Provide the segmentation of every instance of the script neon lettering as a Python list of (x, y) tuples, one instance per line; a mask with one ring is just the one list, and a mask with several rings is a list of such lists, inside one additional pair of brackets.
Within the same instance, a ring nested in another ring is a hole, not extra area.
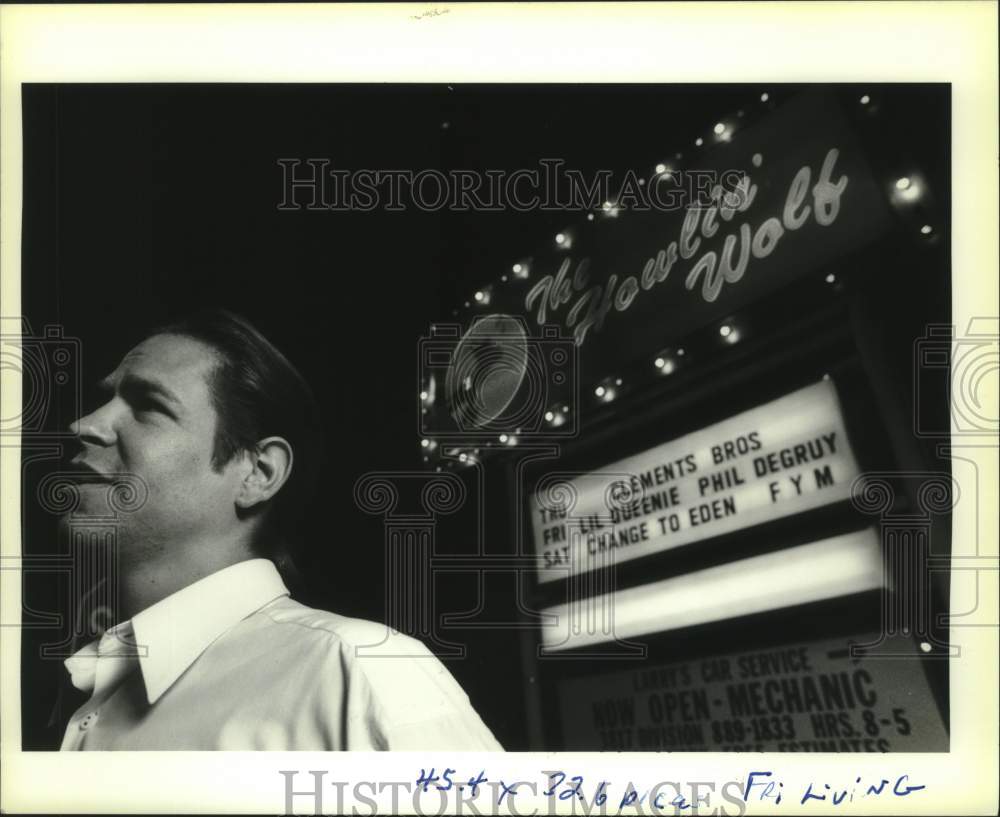
[[(570, 281), (571, 259), (564, 259), (555, 276), (545, 276), (526, 294), (524, 307), (528, 311), (536, 310), (537, 324), (545, 323), (550, 311), (554, 313), (578, 296), (566, 315), (565, 326), (573, 328), (576, 344), (582, 344), (590, 329), (599, 330), (610, 309), (625, 313), (644, 292), (666, 280), (677, 259), (694, 260), (704, 239), (711, 239), (719, 232), (720, 222), (728, 222), (751, 207), (759, 189), (746, 173), (740, 175), (732, 190), (727, 191), (717, 185), (712, 191), (712, 205), (707, 208), (692, 206), (686, 211), (677, 239), (645, 261), (641, 274), (621, 277), (612, 273), (606, 282), (588, 288), (588, 259), (582, 259)], [(799, 168), (789, 185), (780, 215), (767, 217), (754, 229), (745, 221), (724, 237), (721, 252), (707, 250), (694, 261), (684, 280), (685, 289), (694, 290), (701, 282), (701, 296), (707, 303), (718, 299), (724, 285), (737, 283), (746, 275), (751, 257), (760, 260), (768, 257), (777, 249), (786, 234), (800, 230), (812, 219), (823, 228), (832, 225), (839, 216), (842, 196), (849, 182), (847, 174), (833, 180), (840, 149), (830, 148), (824, 156), (816, 182), (809, 187), (814, 175), (808, 164)]]

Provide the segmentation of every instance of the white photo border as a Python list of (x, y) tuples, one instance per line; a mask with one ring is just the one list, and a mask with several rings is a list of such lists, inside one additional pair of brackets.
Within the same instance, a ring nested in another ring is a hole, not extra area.
[[(952, 144), (953, 322), (960, 332), (973, 317), (994, 316), (997, 309), (998, 137), (997, 4), (988, 2), (752, 3), (261, 5), (159, 5), (5, 6), (0, 10), (0, 213), (0, 311), (20, 315), (21, 199), (21, 83), (203, 82), (224, 83), (364, 82), (768, 83), (801, 82), (947, 82), (952, 86)], [(285, 780), (279, 770), (298, 770), (296, 790), (310, 788), (309, 770), (327, 770), (326, 781), (414, 781), (423, 767), (484, 768), (492, 779), (535, 781), (540, 792), (554, 768), (595, 781), (716, 781), (717, 788), (754, 770), (769, 770), (791, 793), (812, 781), (850, 784), (861, 773), (927, 785), (908, 799), (868, 799), (842, 805), (753, 802), (750, 814), (827, 813), (996, 814), (998, 765), (997, 640), (998, 604), (996, 573), (952, 578), (952, 612), (975, 611), (951, 636), (963, 653), (951, 662), (951, 751), (945, 754), (831, 755), (675, 753), (513, 753), (489, 756), (454, 753), (198, 753), (190, 752), (100, 753), (20, 752), (20, 631), (6, 625), (0, 634), (0, 758), (2, 811), (70, 813), (285, 813)], [(956, 512), (953, 521), (954, 558), (974, 555), (997, 559), (997, 457), (995, 440), (962, 453), (978, 467), (980, 518)], [(2, 449), (2, 615), (4, 623), (20, 620), (20, 573), (6, 568), (20, 557), (19, 450)], [(4, 372), (2, 386), (3, 417), (17, 415), (21, 384)], [(515, 813), (553, 813), (546, 798), (518, 798)], [(392, 788), (365, 792), (384, 812), (391, 808)], [(327, 786), (326, 811), (336, 810), (335, 788)], [(295, 798), (298, 812), (312, 813), (309, 798)], [(982, 412), (997, 417), (996, 392)], [(412, 802), (404, 796), (398, 809), (413, 812)]]

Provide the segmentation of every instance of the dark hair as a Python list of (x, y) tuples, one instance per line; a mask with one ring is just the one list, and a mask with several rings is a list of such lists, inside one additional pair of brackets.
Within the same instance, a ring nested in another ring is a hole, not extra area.
[(245, 318), (223, 309), (213, 309), (198, 312), (153, 330), (147, 335), (173, 334), (200, 341), (215, 350), (219, 359), (208, 383), (218, 419), (212, 459), (213, 467), (219, 470), (241, 452), (254, 450), (261, 438), (279, 436), (287, 440), (293, 451), (293, 467), (289, 479), (263, 510), (265, 522), (254, 546), (260, 554), (267, 556), (287, 555), (292, 531), (314, 491), (323, 454), (323, 429), (318, 405), (308, 384), (288, 359)]

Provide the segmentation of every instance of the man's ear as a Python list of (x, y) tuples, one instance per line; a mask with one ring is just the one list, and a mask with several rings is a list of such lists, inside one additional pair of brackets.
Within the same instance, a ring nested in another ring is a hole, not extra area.
[(293, 463), (293, 454), (291, 446), (283, 437), (270, 437), (259, 441), (256, 450), (247, 453), (251, 469), (244, 479), (236, 500), (236, 505), (241, 508), (248, 509), (272, 498), (283, 486), (291, 474)]

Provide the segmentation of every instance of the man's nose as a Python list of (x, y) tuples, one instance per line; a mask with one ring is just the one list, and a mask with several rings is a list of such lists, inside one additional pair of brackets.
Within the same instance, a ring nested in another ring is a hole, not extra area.
[(114, 444), (116, 437), (113, 425), (112, 415), (108, 404), (79, 418), (70, 425), (70, 432), (79, 436), (81, 441), (95, 445), (108, 446)]

